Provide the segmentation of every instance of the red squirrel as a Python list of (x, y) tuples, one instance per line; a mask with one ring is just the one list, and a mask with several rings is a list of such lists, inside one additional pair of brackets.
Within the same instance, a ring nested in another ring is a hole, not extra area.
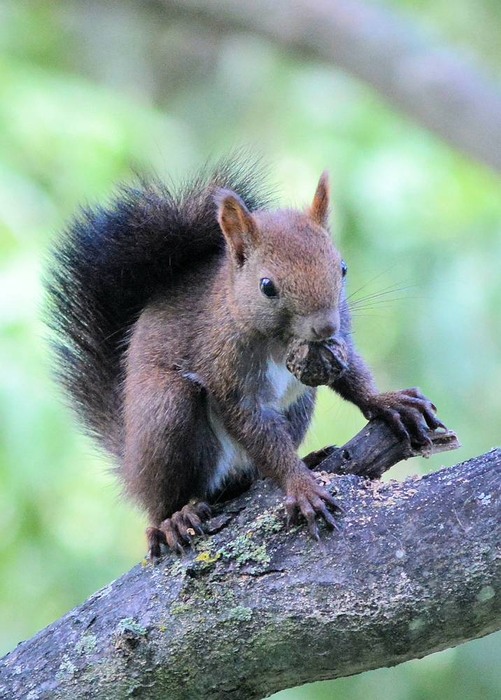
[(55, 244), (47, 285), (59, 376), (87, 428), (113, 456), (126, 492), (148, 513), (150, 524), (147, 533), (149, 556), (156, 561), (165, 546), (179, 552), (190, 540), (190, 533), (200, 533), (211, 512), (209, 503), (234, 483), (269, 476), (283, 489), (288, 517), (304, 516), (311, 534), (318, 538), (317, 517), (333, 528), (341, 507), (296, 454), (314, 411), (315, 389), (300, 383), (285, 367), (286, 346), (294, 339), (316, 342), (332, 338), (342, 339), (348, 351), (346, 368), (329, 387), (359, 407), (365, 417), (386, 420), (400, 437), (418, 443), (428, 442), (427, 430), (443, 426), (435, 415), (436, 407), (416, 389), (379, 394), (370, 371), (354, 348), (345, 289), (346, 265), (329, 236), (329, 186), (327, 172), (320, 177), (311, 205), (304, 210), (268, 208), (259, 171), (228, 159), (211, 171), (203, 172), (176, 193), (154, 179), (121, 189), (109, 208), (85, 208)]

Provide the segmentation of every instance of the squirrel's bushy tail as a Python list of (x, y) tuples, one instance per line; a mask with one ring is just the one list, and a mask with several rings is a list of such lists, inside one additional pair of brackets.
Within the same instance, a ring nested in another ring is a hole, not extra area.
[(182, 270), (197, 265), (197, 260), (216, 255), (224, 248), (224, 240), (216, 219), (213, 195), (216, 186), (235, 190), (251, 210), (267, 206), (268, 200), (264, 193), (262, 172), (255, 161), (249, 166), (248, 160), (227, 159), (199, 174), (176, 189), (170, 189), (156, 179), (140, 179), (136, 186), (123, 186), (107, 207), (84, 208), (58, 239), (51, 254), (46, 281), (48, 300), (48, 324), (53, 332), (57, 377), (67, 391), (76, 410), (89, 432), (96, 436), (105, 448), (117, 455), (121, 453), (122, 365), (130, 328), (156, 290), (168, 289)]

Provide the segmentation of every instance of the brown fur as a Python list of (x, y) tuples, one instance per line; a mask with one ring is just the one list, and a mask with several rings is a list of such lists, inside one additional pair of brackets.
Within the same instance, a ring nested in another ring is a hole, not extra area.
[[(208, 411), (214, 412), (229, 434), (248, 457), (254, 471), (275, 478), (294, 502), (305, 501), (300, 509), (309, 516), (310, 500), (336, 506), (333, 500), (316, 482), (297, 456), (296, 449), (311, 417), (314, 391), (304, 388), (296, 401), (285, 407), (278, 406), (266, 371), (270, 361), (283, 368), (287, 343), (294, 337), (317, 339), (319, 329), (338, 330), (342, 288), (341, 259), (324, 228), (308, 213), (291, 210), (249, 212), (236, 193), (225, 191), (217, 193), (218, 216), (227, 244), (227, 254), (186, 275), (168, 297), (160, 296), (143, 311), (132, 333), (127, 357), (125, 391), (125, 445), (123, 475), (128, 491), (148, 510), (153, 527), (158, 527), (192, 498), (208, 498), (221, 447), (208, 419)], [(260, 278), (271, 278), (280, 292), (276, 299), (268, 299), (259, 289)], [(321, 210), (326, 201), (315, 203), (319, 196), (317, 191), (314, 207)]]
[[(152, 524), (149, 533), (151, 553), (156, 556), (162, 543), (176, 549), (189, 539), (189, 523), (207, 516), (205, 506), (185, 506), (190, 499), (208, 499), (218, 490), (218, 463), (227, 470), (221, 481), (259, 475), (271, 477), (284, 488), (290, 518), (301, 511), (313, 536), (318, 536), (315, 518), (320, 515), (331, 528), (336, 524), (328, 509), (340, 510), (334, 499), (318, 484), (295, 452), (310, 420), (315, 391), (295, 386), (298, 396), (288, 404), (277, 395), (288, 342), (293, 338), (316, 340), (340, 334), (348, 346), (348, 369), (331, 387), (359, 406), (367, 416), (381, 415), (399, 432), (408, 434), (400, 419), (401, 414), (414, 429), (422, 418), (408, 411), (410, 401), (418, 402), (425, 397), (407, 394), (404, 407), (401, 394), (378, 394), (371, 375), (351, 343), (349, 313), (344, 297), (341, 259), (326, 230), (329, 205), (328, 180), (323, 173), (308, 213), (293, 210), (259, 211), (251, 214), (236, 193), (224, 189), (217, 193), (218, 219), (227, 243), (226, 254), (186, 274), (168, 296), (161, 295), (143, 311), (132, 333), (126, 367), (124, 476), (129, 492), (148, 510)], [(270, 299), (259, 290), (262, 278), (272, 279), (279, 295)], [(245, 468), (225, 460), (225, 446)], [(268, 373), (271, 364), (279, 374), (277, 387)], [(438, 425), (429, 408), (425, 418), (428, 425)]]
[[(342, 261), (328, 234), (329, 188), (327, 172), (321, 176), (311, 205), (305, 212), (289, 209), (270, 211), (254, 206), (252, 212), (233, 189), (215, 187), (231, 181), (232, 167), (224, 166), (200, 189), (196, 183), (177, 201), (168, 191), (127, 190), (114, 211), (91, 210), (71, 228), (56, 253), (58, 264), (50, 290), (55, 309), (53, 324), (60, 336), (58, 350), (64, 383), (89, 427), (119, 460), (119, 472), (127, 491), (149, 514), (148, 542), (152, 558), (158, 557), (163, 544), (177, 551), (198, 532), (211, 511), (205, 501), (215, 499), (260, 475), (272, 477), (285, 491), (288, 517), (305, 516), (311, 535), (318, 537), (316, 518), (321, 517), (330, 528), (337, 526), (331, 511), (340, 512), (339, 506), (295, 453), (310, 423), (316, 391), (301, 384), (284, 366), (289, 342), (337, 338), (347, 347), (347, 369), (330, 387), (359, 407), (367, 417), (383, 417), (403, 438), (426, 443), (426, 430), (441, 425), (434, 415), (434, 407), (416, 389), (379, 395), (368, 368), (353, 348)], [(253, 203), (245, 177), (238, 189)], [(217, 211), (211, 214), (207, 198), (215, 199)]]

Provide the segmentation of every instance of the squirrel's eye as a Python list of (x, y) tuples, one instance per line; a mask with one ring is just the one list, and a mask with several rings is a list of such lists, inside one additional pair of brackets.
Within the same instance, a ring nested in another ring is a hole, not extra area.
[(266, 297), (270, 298), (278, 296), (278, 291), (275, 285), (270, 278), (262, 278), (260, 281), (260, 290)]
[(343, 259), (341, 262), (341, 268), (342, 276), (345, 277), (347, 273), (348, 268), (347, 265)]

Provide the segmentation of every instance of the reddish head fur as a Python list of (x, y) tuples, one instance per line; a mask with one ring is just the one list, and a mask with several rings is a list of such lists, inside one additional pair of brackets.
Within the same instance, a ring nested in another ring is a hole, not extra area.
[[(322, 173), (311, 207), (305, 212), (294, 210), (261, 211), (251, 214), (237, 195), (227, 190), (219, 192), (217, 196), (219, 222), (227, 243), (230, 256), (228, 271), (231, 277), (232, 307), (236, 320), (245, 325), (252, 323), (256, 329), (264, 333), (278, 335), (284, 338), (297, 337), (307, 340), (316, 340), (334, 335), (339, 329), (339, 310), (342, 292), (341, 256), (332, 243), (327, 229), (329, 205), (328, 173)], [(270, 299), (259, 290), (263, 279), (270, 280), (278, 293)]]

